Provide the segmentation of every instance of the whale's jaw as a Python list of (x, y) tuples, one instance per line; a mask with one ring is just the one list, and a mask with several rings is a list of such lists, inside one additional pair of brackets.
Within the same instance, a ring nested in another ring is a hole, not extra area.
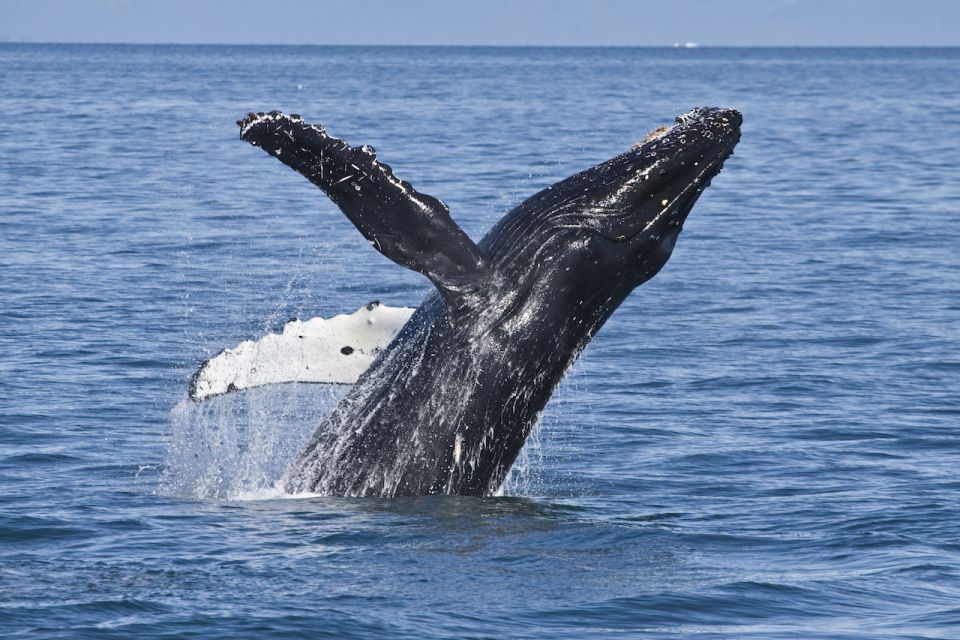
[(648, 133), (643, 141), (624, 154), (585, 172), (586, 181), (600, 185), (597, 195), (584, 210), (584, 225), (597, 231), (610, 240), (621, 242), (633, 240), (639, 236), (658, 237), (680, 228), (702, 192), (719, 172), (739, 140), (742, 115), (734, 109), (698, 108), (676, 118), (675, 124), (670, 127), (660, 127)]

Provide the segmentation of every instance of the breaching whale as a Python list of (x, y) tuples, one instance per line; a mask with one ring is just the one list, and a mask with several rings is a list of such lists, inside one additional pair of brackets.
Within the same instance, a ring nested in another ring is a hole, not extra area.
[(629, 151), (541, 190), (508, 213), (476, 244), (453, 221), (445, 204), (396, 177), (369, 146), (353, 147), (294, 114), (252, 113), (239, 122), (241, 138), (271, 154), (321, 188), (378, 251), (401, 265), (426, 275), (435, 287), (320, 426), (285, 474), (286, 490), (348, 496), (386, 496), (440, 494), (486, 495), (498, 490), (557, 383), (585, 346), (630, 292), (657, 273), (668, 260), (690, 209), (740, 141), (741, 114), (733, 109), (697, 108), (677, 118), (673, 127), (657, 129)]

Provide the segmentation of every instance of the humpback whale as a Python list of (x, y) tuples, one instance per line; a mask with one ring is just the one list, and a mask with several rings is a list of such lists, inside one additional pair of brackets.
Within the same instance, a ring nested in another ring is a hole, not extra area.
[(370, 146), (353, 147), (295, 114), (253, 112), (238, 122), (241, 137), (302, 174), (332, 200), (376, 250), (397, 263), (425, 275), (435, 287), (318, 428), (286, 473), (286, 490), (346, 496), (385, 496), (440, 494), (489, 495), (499, 488), (556, 385), (581, 351), (631, 291), (655, 275), (667, 261), (690, 210), (740, 140), (741, 113), (731, 109), (698, 108), (676, 118), (674, 125), (657, 129), (627, 152), (545, 188), (506, 214), (477, 244), (453, 221), (445, 204), (397, 177)]

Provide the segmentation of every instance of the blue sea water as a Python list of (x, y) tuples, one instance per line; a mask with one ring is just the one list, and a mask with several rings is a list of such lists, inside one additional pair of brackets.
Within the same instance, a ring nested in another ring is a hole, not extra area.
[[(0, 628), (6, 637), (495, 638), (957, 638), (960, 629), (960, 49), (578, 49), (93, 46), (4, 44), (0, 48)], [(288, 499), (269, 488), (340, 391), (312, 385), (255, 390), (196, 406), (184, 402), (189, 377), (201, 360), (288, 320), (353, 310), (373, 299), (412, 306), (428, 292), (427, 281), (378, 255), (324, 197), (301, 177), (239, 140), (234, 121), (252, 109), (296, 111), (356, 145), (372, 144), (401, 177), (443, 200), (474, 239), (528, 194), (625, 149), (650, 129), (697, 105), (732, 106), (744, 112), (743, 141), (691, 215), (670, 264), (622, 305), (567, 376), (500, 498)]]

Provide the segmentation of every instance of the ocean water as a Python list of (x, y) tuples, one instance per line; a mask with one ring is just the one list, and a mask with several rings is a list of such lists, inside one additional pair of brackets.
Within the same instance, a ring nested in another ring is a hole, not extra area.
[[(960, 630), (960, 49), (580, 49), (83, 46), (2, 44), (0, 48), (0, 629), (5, 637), (122, 638), (442, 638), (957, 638)], [(648, 130), (697, 105), (733, 106), (744, 113), (743, 137), (735, 155), (696, 206), (667, 268), (630, 297), (601, 331), (556, 394), (501, 497), (395, 499), (289, 498), (272, 485), (342, 389), (307, 385), (260, 389), (197, 406), (184, 402), (189, 378), (201, 360), (288, 320), (352, 311), (375, 298), (394, 305), (415, 305), (428, 291), (427, 281), (376, 254), (322, 194), (293, 172), (240, 141), (234, 121), (252, 109), (296, 111), (356, 145), (372, 144), (400, 176), (448, 203), (455, 218), (475, 239), (526, 195), (627, 148)]]

